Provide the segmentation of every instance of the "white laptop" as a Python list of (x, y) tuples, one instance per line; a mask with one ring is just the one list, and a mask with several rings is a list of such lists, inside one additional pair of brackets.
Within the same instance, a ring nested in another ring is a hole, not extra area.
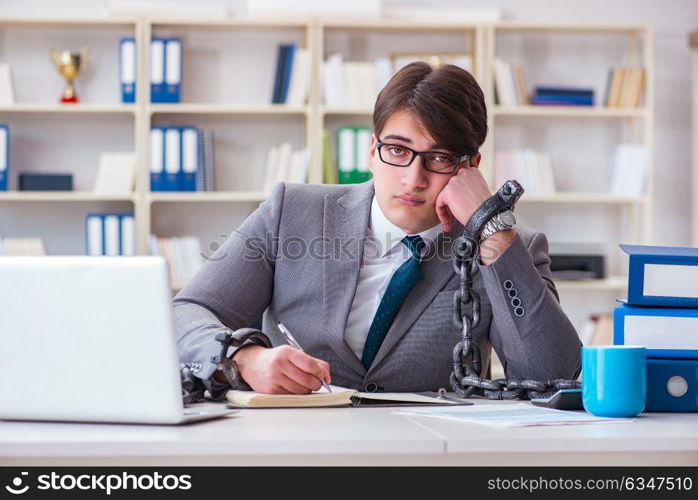
[(169, 424), (176, 424), (228, 415), (235, 410), (225, 409), (197, 411), (185, 409), (182, 402), (179, 363), (176, 347), (170, 288), (165, 260), (161, 257), (55, 257), (0, 257), (0, 419)]

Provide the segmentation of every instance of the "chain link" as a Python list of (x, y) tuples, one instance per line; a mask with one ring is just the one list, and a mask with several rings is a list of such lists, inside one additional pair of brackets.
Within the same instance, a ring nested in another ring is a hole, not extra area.
[[(546, 398), (561, 389), (580, 388), (580, 381), (559, 379), (544, 381), (528, 379), (498, 379), (492, 380), (480, 377), (482, 369), (480, 347), (472, 341), (472, 332), (480, 323), (480, 296), (473, 288), (473, 276), (478, 272), (479, 246), (477, 241), (487, 220), (492, 216), (477, 213), (466, 226), (463, 235), (454, 241), (453, 265), (455, 273), (460, 276), (460, 286), (454, 293), (453, 302), (454, 308), (453, 323), (461, 332), (461, 340), (454, 348), (452, 356), (453, 362), (453, 371), (450, 377), (450, 383), (454, 391), (463, 399), (476, 395), (495, 400)], [(491, 212), (496, 209), (496, 213), (511, 208), (524, 191), (516, 181), (508, 181), (500, 190), (485, 203)]]

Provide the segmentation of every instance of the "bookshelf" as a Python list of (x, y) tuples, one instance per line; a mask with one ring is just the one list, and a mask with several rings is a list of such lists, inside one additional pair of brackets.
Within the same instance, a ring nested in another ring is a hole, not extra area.
[[(589, 138), (597, 153), (589, 171), (582, 174), (574, 155), (555, 163), (555, 173), (565, 179), (555, 194), (527, 194), (516, 209), (521, 221), (546, 232), (551, 240), (584, 232), (567, 228), (554, 217), (577, 216), (579, 211), (615, 221), (606, 228), (626, 241), (649, 242), (652, 234), (653, 170), (649, 160), (647, 190), (642, 196), (614, 196), (604, 192), (605, 160), (611, 146), (622, 141), (637, 141), (647, 145), (652, 159), (653, 93), (652, 34), (646, 26), (503, 22), (494, 24), (347, 19), (249, 19), (211, 20), (141, 19), (29, 20), (0, 18), (0, 60), (11, 64), (18, 103), (0, 106), (0, 123), (10, 124), (12, 148), (10, 192), (0, 193), (0, 235), (24, 235), (18, 228), (34, 225), (46, 240), (49, 253), (84, 253), (83, 226), (86, 213), (102, 211), (133, 211), (136, 217), (138, 254), (148, 253), (148, 234), (168, 237), (195, 233), (206, 248), (236, 228), (267, 196), (261, 189), (267, 147), (285, 140), (311, 151), (310, 183), (322, 182), (322, 130), (327, 129), (333, 139), (339, 126), (371, 126), (372, 107), (327, 106), (323, 99), (322, 64), (331, 53), (340, 53), (346, 61), (365, 61), (398, 54), (467, 53), (472, 56), (472, 72), (485, 91), (489, 113), (489, 132), (480, 168), (492, 183), (495, 149), (531, 145), (545, 151), (563, 138), (574, 152), (575, 132)], [(603, 95), (608, 66), (636, 63), (646, 68), (645, 102), (641, 108), (509, 106), (496, 105), (494, 97), (493, 58), (506, 57), (522, 63), (530, 87), (545, 78), (564, 84), (588, 84), (596, 89), (597, 99)], [(217, 192), (150, 193), (148, 137), (150, 126), (191, 125), (214, 130)], [(182, 104), (150, 104), (149, 99), (149, 39), (156, 36), (182, 38), (183, 50)], [(305, 106), (269, 105), (277, 45), (293, 41), (311, 54), (310, 96)], [(135, 151), (138, 159), (136, 188), (132, 196), (103, 196), (89, 192), (101, 151)], [(87, 73), (76, 82), (82, 103), (72, 106), (57, 104), (63, 83), (48, 59), (48, 47), (79, 49), (86, 44), (92, 49)], [(19, 171), (55, 172), (72, 170), (77, 191), (69, 193), (16, 192), (15, 178)], [(118, 40), (126, 35), (137, 39), (137, 103), (121, 104), (118, 83)], [(609, 261), (609, 279), (558, 283), (561, 293), (594, 292), (617, 294), (624, 288), (622, 256)], [(552, 70), (557, 62), (577, 56), (585, 68), (595, 68), (583, 74), (561, 75)], [(49, 212), (51, 222), (33, 224)], [(34, 75), (43, 66), (45, 75), (38, 82)], [(55, 228), (78, 236), (69, 238)], [(591, 235), (597, 223), (589, 221)], [(608, 253), (620, 253), (609, 245)]]
[[(650, 243), (652, 239), (653, 176), (653, 121), (654, 109), (652, 32), (647, 26), (560, 24), (504, 22), (492, 26), (488, 33), (486, 83), (490, 130), (485, 160), (492, 169), (494, 151), (529, 147), (551, 153), (558, 191), (551, 194), (526, 193), (517, 209), (518, 221), (546, 232), (550, 243), (580, 243), (591, 242), (604, 246), (607, 279), (580, 281), (558, 280), (556, 284), (562, 303), (575, 326), (579, 327), (590, 313), (612, 310), (615, 298), (623, 297), (627, 286), (627, 259), (617, 247), (618, 242)], [(519, 65), (523, 68), (528, 89), (535, 85), (581, 86), (595, 88), (595, 106), (504, 106), (496, 104), (494, 92), (495, 81), (493, 65), (496, 57)], [(621, 142), (640, 143), (647, 148), (646, 180), (644, 192), (636, 196), (610, 195), (607, 190), (612, 149)], [(644, 66), (646, 76), (643, 106), (638, 107), (609, 108), (604, 104), (609, 67)], [(570, 60), (585, 71), (566, 72), (556, 68), (570, 68)], [(568, 227), (564, 220), (577, 220), (574, 228)]]

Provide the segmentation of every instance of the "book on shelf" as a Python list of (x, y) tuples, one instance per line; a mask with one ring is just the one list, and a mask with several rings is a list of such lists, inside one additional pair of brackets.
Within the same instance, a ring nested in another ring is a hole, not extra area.
[(644, 192), (647, 164), (647, 147), (643, 144), (621, 144), (616, 147), (612, 158), (608, 192), (613, 195), (622, 196), (641, 196)]
[(359, 183), (367, 181), (371, 176), (368, 163), (368, 153), (372, 131), (369, 127), (357, 127), (343, 126), (338, 128), (337, 133), (337, 152), (338, 182), (341, 184)]
[(323, 183), (328, 184), (338, 184), (337, 168), (333, 158), (331, 146), (330, 135), (328, 130), (324, 128), (322, 137), (323, 141), (323, 155), (322, 159), (323, 165)]
[(93, 256), (132, 256), (136, 254), (136, 234), (135, 219), (133, 213), (91, 213), (86, 216), (85, 223), (85, 241), (86, 255)]
[(606, 106), (611, 108), (628, 107), (640, 107), (642, 103), (645, 86), (646, 73), (644, 68), (640, 67), (614, 67), (609, 70), (609, 74), (606, 94), (604, 102)]
[(136, 165), (136, 155), (132, 152), (101, 152), (96, 178), (93, 189), (93, 193), (113, 195), (129, 195), (133, 193)]
[(289, 44), (282, 44), (278, 46), (273, 85), (271, 102), (275, 104), (284, 104), (299, 107), (304, 105), (307, 99), (310, 85), (310, 54), (307, 49), (298, 47), (294, 42)]
[(588, 88), (551, 86), (536, 86), (531, 100), (531, 104), (536, 105), (574, 106), (594, 106), (594, 89)]
[(47, 254), (43, 239), (39, 237), (4, 237), (0, 239), (0, 255), (7, 256), (43, 256)]
[(198, 271), (203, 265), (204, 259), (199, 238), (194, 236), (174, 237), (167, 238), (151, 235), (149, 238), (149, 246), (150, 254), (164, 257), (168, 264), (171, 283), (177, 286), (182, 286), (188, 282)]
[(211, 191), (215, 190), (213, 158), (213, 133), (208, 129), (202, 131), (195, 127), (189, 126), (182, 127), (153, 127), (150, 131), (150, 188), (152, 192), (180, 192)]
[(19, 191), (73, 191), (73, 175), (68, 173), (64, 174), (54, 173), (31, 173), (25, 172), (19, 174)]
[(11, 66), (7, 63), (0, 63), (0, 105), (11, 105), (15, 103), (15, 95), (11, 72)]
[(494, 72), (495, 94), (497, 103), (502, 106), (508, 106), (525, 105), (529, 103), (528, 94), (523, 71), (520, 65), (510, 63), (499, 58), (495, 58), (494, 65)]
[(282, 103), (282, 97), (285, 73), (285, 69), (289, 64), (289, 60), (292, 56), (289, 57), (289, 51), (291, 48), (295, 48), (295, 44), (290, 45), (288, 44), (283, 44), (278, 46), (277, 51), (277, 56), (276, 61), (272, 95), (272, 103)]
[(310, 73), (311, 63), (310, 54), (308, 50), (304, 48), (296, 48), (291, 65), (290, 80), (288, 86), (288, 92), (284, 102), (289, 106), (294, 107), (300, 107), (306, 104), (310, 87)]
[(529, 193), (551, 194), (557, 192), (550, 153), (540, 152), (530, 149), (509, 151), (496, 151), (494, 162), (495, 185), (498, 187), (502, 185), (509, 179), (517, 179)]
[(341, 54), (336, 53), (329, 56), (322, 66), (322, 79), (323, 99), (326, 106), (335, 107), (362, 108), (372, 108), (378, 94), (392, 76), (394, 69), (388, 58), (378, 58), (373, 61), (344, 61)]
[(426, 405), (442, 405), (446, 406), (461, 405), (472, 405), (471, 401), (439, 397), (436, 392), (418, 393), (367, 393), (335, 386), (330, 386), (332, 393), (323, 389), (306, 395), (290, 394), (265, 394), (252, 391), (229, 390), (225, 396), (229, 406), (248, 408), (294, 408), (311, 407), (366, 406), (403, 406)]
[(10, 144), (9, 127), (4, 124), (0, 124), (0, 191), (8, 191), (9, 181), (8, 175), (9, 171), (9, 154)]
[(265, 174), (262, 184), (262, 191), (268, 194), (278, 182), (307, 183), (310, 164), (310, 152), (308, 148), (294, 149), (290, 142), (284, 142), (277, 145), (270, 146), (267, 151), (265, 163)]

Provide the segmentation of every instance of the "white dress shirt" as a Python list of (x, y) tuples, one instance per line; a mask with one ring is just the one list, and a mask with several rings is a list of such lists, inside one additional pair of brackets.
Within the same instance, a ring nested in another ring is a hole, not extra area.
[[(363, 259), (359, 274), (355, 296), (349, 314), (343, 338), (358, 358), (362, 358), (364, 346), (372, 320), (393, 274), (411, 255), (409, 248), (400, 242), (408, 234), (390, 222), (382, 212), (374, 195), (371, 206), (369, 235), (364, 244)], [(435, 241), (442, 228), (441, 224), (419, 233), (425, 243), (421, 250), (423, 255)]]

